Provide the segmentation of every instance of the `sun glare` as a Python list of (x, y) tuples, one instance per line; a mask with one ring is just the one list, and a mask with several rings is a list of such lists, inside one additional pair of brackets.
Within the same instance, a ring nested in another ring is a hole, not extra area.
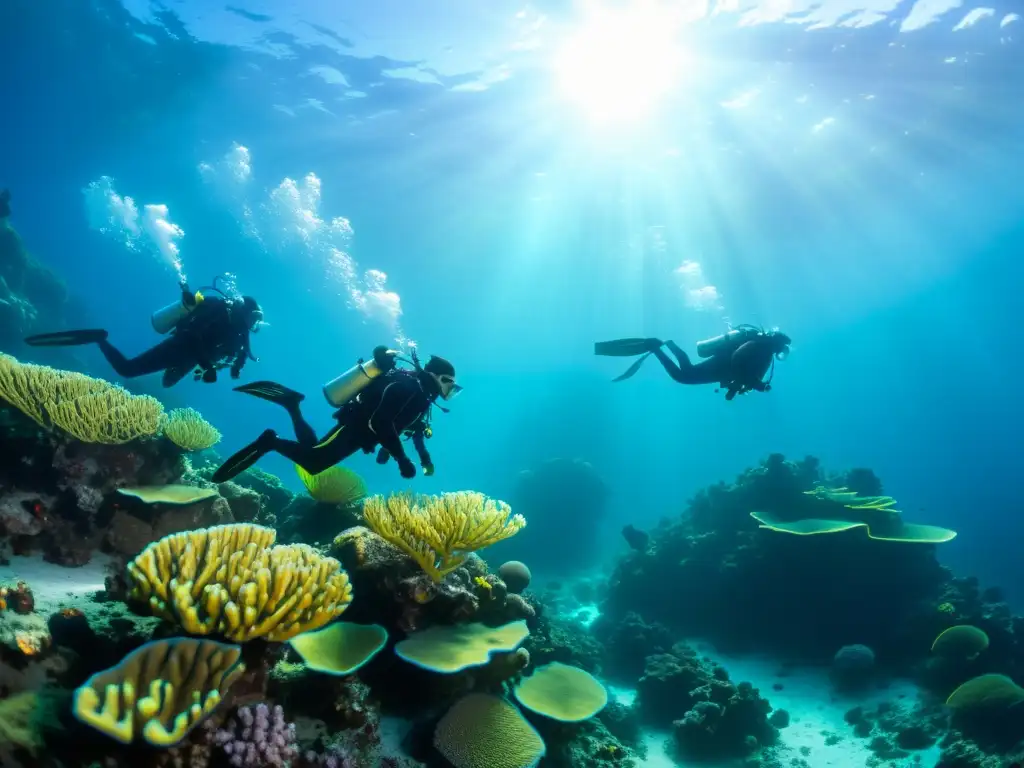
[(678, 39), (680, 20), (678, 13), (659, 6), (644, 3), (625, 8), (593, 10), (578, 31), (566, 41), (555, 62), (556, 73), (566, 97), (586, 112), (591, 119), (601, 122), (634, 122), (647, 116), (676, 84), (689, 63)]

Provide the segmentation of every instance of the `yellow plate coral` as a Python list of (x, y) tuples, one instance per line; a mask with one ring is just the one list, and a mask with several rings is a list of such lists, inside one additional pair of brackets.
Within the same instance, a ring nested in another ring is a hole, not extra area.
[(520, 704), (533, 712), (563, 722), (578, 722), (592, 718), (608, 704), (608, 694), (604, 686), (585, 670), (555, 662), (538, 668), (515, 687), (514, 694)]
[(467, 668), (487, 664), (493, 653), (514, 651), (530, 633), (526, 622), (521, 620), (494, 628), (478, 623), (455, 625), (439, 625), (413, 634), (395, 645), (395, 653), (404, 660), (435, 672), (444, 673), (455, 673)]
[(387, 644), (388, 634), (384, 628), (376, 624), (366, 625), (342, 622), (337, 622), (324, 628), (301, 634), (291, 639), (289, 643), (302, 658), (308, 668), (321, 672), (342, 676), (352, 674), (372, 659)]

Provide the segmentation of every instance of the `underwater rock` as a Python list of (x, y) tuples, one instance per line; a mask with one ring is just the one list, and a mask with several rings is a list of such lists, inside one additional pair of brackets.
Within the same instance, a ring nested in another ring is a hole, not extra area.
[(891, 666), (909, 672), (924, 645), (929, 647), (937, 632), (920, 618), (932, 614), (936, 599), (942, 594), (950, 574), (937, 563), (933, 545), (876, 541), (856, 532), (798, 536), (760, 529), (749, 513), (758, 509), (802, 518), (813, 516), (822, 502), (807, 493), (823, 482), (836, 487), (848, 481), (848, 475), (827, 476), (812, 457), (793, 464), (775, 453), (731, 483), (718, 483), (696, 494), (681, 517), (664, 521), (652, 530), (649, 552), (624, 554), (613, 572), (597, 629), (606, 638), (616, 623), (632, 611), (649, 623), (661, 623), (678, 636), (702, 636), (726, 652), (778, 652), (824, 663), (853, 637), (872, 648)]
[(227, 502), (230, 508), (232, 519), (238, 522), (244, 522), (262, 524), (264, 506), (266, 497), (256, 491), (229, 481), (219, 485), (218, 490), (220, 494)]
[(673, 637), (667, 628), (656, 622), (649, 624), (638, 614), (632, 611), (626, 613), (618, 623), (607, 633), (600, 631), (609, 626), (607, 622), (599, 620), (594, 627), (604, 644), (604, 666), (608, 674), (631, 684), (635, 683), (644, 672), (647, 657), (670, 651), (673, 644)]
[(234, 522), (229, 502), (220, 496), (217, 496), (184, 506), (150, 505), (140, 502), (121, 501), (117, 506), (110, 523), (105, 543), (114, 552), (129, 557), (136, 555), (151, 543), (171, 534)]
[(679, 720), (673, 721), (673, 736), (678, 753), (685, 758), (705, 760), (747, 756), (776, 742), (779, 733), (767, 719), (772, 707), (750, 683), (742, 682), (737, 685), (714, 683), (702, 687), (708, 689), (706, 699), (696, 701), (691, 709)]
[(530, 624), (531, 633), (523, 645), (530, 652), (533, 665), (540, 666), (555, 662), (578, 667), (595, 674), (601, 670), (602, 647), (582, 624), (560, 618), (556, 613), (544, 613)]
[(279, 532), (279, 538), (282, 543), (304, 543), (312, 545), (330, 544), (339, 533), (362, 523), (359, 511), (360, 505), (342, 505), (319, 502), (307, 496), (294, 496), (287, 506), (277, 513), (277, 528)]
[(830, 671), (830, 678), (833, 684), (838, 690), (849, 691), (862, 689), (872, 684), (875, 664), (875, 655), (871, 648), (861, 644), (844, 645), (835, 653)]
[(610, 731), (600, 719), (593, 719), (578, 723), (563, 723), (544, 718), (531, 716), (527, 713), (528, 718), (542, 736), (547, 747), (547, 753), (542, 764), (556, 768), (608, 768), (612, 765), (633, 768), (637, 765), (637, 752), (625, 744)]

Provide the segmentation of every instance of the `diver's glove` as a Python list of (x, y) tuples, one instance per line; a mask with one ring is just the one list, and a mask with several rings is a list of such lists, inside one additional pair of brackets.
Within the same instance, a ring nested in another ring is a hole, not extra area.
[(215, 368), (210, 368), (205, 370), (202, 374), (202, 381), (206, 383), (215, 383), (217, 380), (217, 372)]
[(434, 475), (435, 469), (433, 465), (429, 463), (423, 463), (422, 467), (424, 475), (429, 477)]
[(401, 476), (406, 479), (410, 479), (416, 476), (416, 469), (414, 464), (407, 458), (399, 460), (399, 468)]
[(376, 463), (380, 465), (386, 464), (390, 460), (391, 455), (387, 449), (382, 447), (378, 452), (376, 458)]
[(392, 370), (396, 367), (396, 356), (389, 353), (388, 346), (381, 345), (374, 348), (372, 355), (375, 363), (381, 372), (386, 373)]

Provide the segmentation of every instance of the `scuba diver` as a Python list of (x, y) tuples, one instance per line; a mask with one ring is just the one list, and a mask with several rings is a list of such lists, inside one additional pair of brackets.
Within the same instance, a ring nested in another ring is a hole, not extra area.
[[(614, 381), (622, 381), (631, 377), (637, 372), (649, 355), (653, 354), (675, 381), (685, 384), (705, 384), (716, 383), (727, 390), (726, 400), (733, 400), (736, 395), (754, 390), (762, 392), (770, 392), (775, 360), (783, 360), (789, 354), (791, 338), (778, 330), (767, 331), (751, 325), (740, 325), (721, 335), (697, 343), (697, 354), (705, 360), (692, 364), (687, 354), (672, 341), (662, 341), (658, 339), (631, 338), (595, 343), (595, 354), (602, 356), (642, 356)], [(666, 346), (675, 357), (675, 362), (661, 349)]]
[[(99, 328), (42, 334), (25, 338), (25, 344), (38, 347), (71, 346), (96, 344), (116, 373), (126, 379), (163, 371), (163, 387), (171, 387), (192, 371), (196, 380), (211, 383), (216, 382), (218, 369), (229, 368), (231, 377), (237, 379), (248, 360), (259, 361), (250, 350), (250, 334), (257, 332), (263, 321), (263, 313), (257, 301), (252, 297), (230, 295), (218, 287), (219, 276), (211, 286), (206, 286), (193, 293), (186, 283), (181, 283), (181, 298), (152, 314), (151, 323), (156, 333), (171, 335), (137, 357), (128, 358), (108, 341), (108, 332)], [(215, 296), (202, 291), (209, 291), (221, 295)]]
[(296, 437), (294, 441), (280, 438), (273, 430), (266, 430), (253, 442), (229, 458), (212, 476), (213, 482), (221, 483), (235, 477), (270, 452), (277, 452), (315, 476), (359, 451), (371, 454), (378, 445), (377, 464), (386, 464), (393, 456), (403, 478), (413, 478), (417, 470), (401, 445), (403, 436), (411, 438), (426, 476), (433, 475), (434, 467), (424, 442), (431, 434), (429, 423), (431, 409), (438, 399), (450, 400), (463, 389), (455, 381), (455, 368), (447, 360), (434, 356), (422, 367), (414, 350), (411, 356), (412, 369), (398, 368), (399, 353), (384, 346), (375, 347), (371, 361), (359, 360), (356, 365), (324, 386), (323, 391), (328, 402), (338, 409), (334, 414), (337, 424), (320, 440), (299, 410), (305, 395), (273, 382), (254, 382), (234, 389), (284, 406), (291, 418)]
[(1, 221), (9, 217), (11, 213), (10, 203), (11, 197), (10, 190), (4, 189), (0, 193), (0, 221)]

